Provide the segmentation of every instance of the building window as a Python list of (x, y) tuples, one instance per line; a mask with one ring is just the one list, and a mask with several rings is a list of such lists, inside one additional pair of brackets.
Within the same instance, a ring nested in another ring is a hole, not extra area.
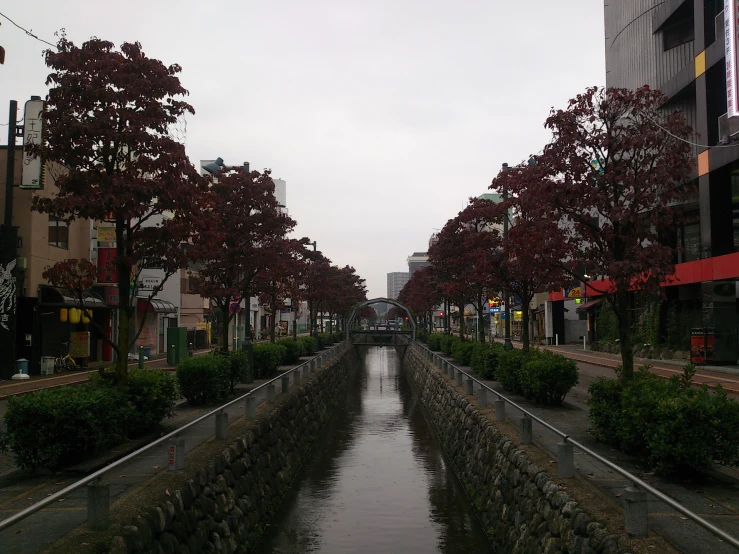
[(663, 30), (663, 49), (666, 51), (694, 40), (694, 25), (692, 17), (684, 19), (678, 21)]
[(700, 241), (700, 228), (699, 224), (683, 225), (682, 232), (682, 245), (684, 249), (682, 256), (682, 262), (694, 261), (700, 259), (701, 244)]
[(50, 215), (49, 218), (49, 245), (60, 248), (68, 249), (68, 242), (69, 230), (67, 222)]

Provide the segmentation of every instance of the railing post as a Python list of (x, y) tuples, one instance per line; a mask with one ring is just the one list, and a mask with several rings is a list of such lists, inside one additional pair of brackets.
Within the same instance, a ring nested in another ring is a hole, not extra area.
[(461, 371), (457, 371), (456, 374), (456, 382), (458, 386), (461, 386), (463, 383), (463, 374)]
[(228, 431), (228, 413), (223, 411), (215, 414), (215, 436), (216, 440), (226, 440)]
[(300, 384), (301, 378), (301, 370), (300, 368), (293, 371), (293, 379), (294, 383), (296, 386)]
[(315, 372), (317, 365), (317, 361), (318, 360), (314, 359), (310, 361), (310, 371), (311, 373)]
[(442, 359), (441, 364), (441, 370), (442, 374), (446, 375), (448, 372), (448, 365), (446, 361)]
[(503, 422), (506, 420), (505, 413), (505, 401), (501, 399), (494, 400), (494, 405), (495, 417), (496, 421)]
[(184, 469), (185, 451), (185, 443), (183, 438), (170, 438), (168, 445), (168, 469), (171, 471), (179, 471)]
[(87, 524), (90, 529), (96, 531), (103, 531), (108, 529), (110, 521), (109, 515), (110, 505), (110, 485), (99, 480), (95, 480), (87, 485)]
[(251, 419), (255, 418), (256, 408), (256, 397), (251, 395), (246, 397), (245, 412), (246, 417)]
[(289, 384), (290, 378), (289, 380), (289, 375), (284, 375), (281, 379), (281, 392), (284, 394), (288, 392), (289, 390)]
[(647, 493), (635, 487), (627, 487), (624, 494), (625, 506), (624, 512), (625, 518), (625, 530), (630, 536), (637, 537), (643, 537), (648, 535), (648, 516)]
[(275, 398), (275, 384), (271, 384), (266, 387), (266, 397), (268, 402), (274, 402)]
[(473, 387), (474, 383), (471, 377), (468, 377), (465, 381), (465, 392), (468, 396), (473, 394)]
[(303, 378), (307, 378), (309, 374), (311, 371), (312, 366), (312, 362), (308, 363), (306, 363), (302, 368), (302, 372)]
[(571, 444), (563, 442), (557, 444), (557, 461), (558, 479), (569, 479), (574, 477), (574, 462), (573, 447)]
[(532, 420), (528, 415), (524, 415), (519, 421), (520, 437), (520, 444), (531, 444), (533, 439), (532, 426)]
[(322, 367), (323, 363), (323, 354), (319, 356), (318, 357), (316, 361), (317, 361), (316, 368), (319, 369)]
[(482, 386), (480, 386), (477, 390), (477, 395), (478, 403), (480, 407), (484, 407), (488, 405), (487, 400), (487, 390)]

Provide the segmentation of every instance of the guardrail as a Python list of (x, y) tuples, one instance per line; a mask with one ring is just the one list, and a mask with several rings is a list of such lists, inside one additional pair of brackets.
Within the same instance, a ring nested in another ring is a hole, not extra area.
[[(535, 421), (561, 438), (563, 442), (557, 445), (558, 478), (574, 478), (574, 466), (573, 447), (577, 448), (615, 472), (632, 482), (633, 488), (627, 487), (625, 491), (625, 522), (626, 532), (632, 536), (641, 537), (647, 535), (647, 493), (657, 498), (719, 538), (739, 549), (739, 540), (718, 528), (705, 519), (631, 473), (596, 453), (486, 384), (416, 341), (411, 346), (430, 362), (436, 365), (443, 373), (455, 378), (458, 385), (462, 385), (464, 379), (467, 394), (475, 393), (481, 406), (487, 405), (487, 392), (497, 396), (494, 407), (497, 421), (505, 421), (505, 403), (509, 404), (524, 414), (520, 421), (520, 444), (530, 444), (533, 438), (531, 421)], [(478, 391), (473, 391), (474, 383), (479, 385)]]
[(266, 388), (268, 402), (275, 399), (275, 382), (280, 380), (282, 384), (282, 393), (288, 392), (290, 381), (290, 374), (294, 374), (294, 382), (299, 384), (301, 376), (305, 377), (342, 353), (347, 345), (345, 340), (334, 345), (327, 350), (269, 380), (246, 393), (226, 403), (106, 466), (81, 479), (59, 491), (5, 519), (0, 522), (1, 531), (37, 512), (83, 486), (95, 483), (99, 485), (88, 490), (87, 506), (88, 510), (87, 520), (90, 527), (95, 530), (103, 530), (108, 527), (109, 501), (109, 485), (102, 485), (99, 480), (108, 472), (128, 462), (167, 440), (169, 441), (169, 470), (184, 470), (184, 439), (179, 437), (184, 431), (212, 416), (216, 415), (215, 430), (216, 439), (225, 440), (228, 427), (228, 414), (223, 410), (238, 402), (246, 400), (245, 417), (254, 419), (256, 408), (256, 393)]

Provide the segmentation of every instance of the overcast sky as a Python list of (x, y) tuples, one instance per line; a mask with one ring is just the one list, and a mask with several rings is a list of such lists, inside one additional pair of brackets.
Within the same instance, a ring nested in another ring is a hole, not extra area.
[[(0, 11), (44, 40), (55, 42), (54, 33), (62, 27), (77, 45), (93, 35), (116, 43), (141, 41), (146, 55), (183, 66), (181, 80), (197, 113), (187, 121), (186, 147), (192, 163), (221, 156), (228, 165), (249, 161), (254, 169), (272, 168), (274, 176), (287, 180), (287, 207), (298, 223), (297, 235), (317, 240), (319, 249), (337, 265), (353, 265), (368, 284), (370, 298), (386, 295), (386, 272), (407, 271), (406, 257), (415, 251), (426, 251), (429, 236), (463, 208), (467, 198), (484, 193), (503, 162), (514, 164), (539, 151), (548, 138), (542, 125), (551, 107), (560, 107), (587, 86), (604, 84), (603, 3), (595, 0), (459, 0), (289, 0), (249, 1), (133, 0), (113, 2), (87, 0), (6, 2)], [(20, 105), (32, 95), (45, 95), (47, 69), (40, 54), (45, 47), (0, 17), (0, 44), (6, 48), (6, 63), (0, 67), (0, 123), (6, 123), (8, 100), (17, 99)], [(0, 127), (4, 145), (7, 127)]]

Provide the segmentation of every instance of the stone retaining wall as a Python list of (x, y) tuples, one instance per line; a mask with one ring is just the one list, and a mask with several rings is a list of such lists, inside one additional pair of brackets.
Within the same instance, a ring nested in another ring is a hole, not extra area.
[(538, 554), (542, 553), (613, 554), (620, 552), (617, 535), (609, 535), (604, 526), (592, 520), (571, 497), (561, 490), (545, 471), (530, 460), (525, 452), (506, 436), (442, 376), (437, 369), (430, 366), (410, 348), (404, 359), (404, 369), (414, 390), (418, 395), (441, 443), (493, 543), (504, 553)]
[(335, 407), (341, 400), (351, 372), (357, 368), (359, 360), (353, 348), (324, 369), (304, 385), (290, 393), (284, 401), (277, 398), (278, 403), (272, 411), (255, 421), (246, 433), (230, 444), (211, 462), (196, 470), (196, 478), (188, 480), (184, 487), (171, 493), (171, 500), (140, 514), (130, 526), (123, 527), (121, 534), (114, 538), (111, 552), (122, 553), (146, 552), (199, 554), (205, 552), (247, 552), (258, 540), (294, 477)]

